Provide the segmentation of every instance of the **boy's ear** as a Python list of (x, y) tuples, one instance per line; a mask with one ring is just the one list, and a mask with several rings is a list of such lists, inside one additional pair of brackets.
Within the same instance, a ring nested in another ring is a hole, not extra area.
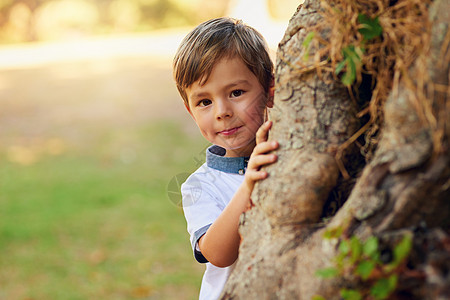
[(270, 84), (269, 89), (268, 96), (267, 107), (272, 108), (274, 104), (274, 79), (272, 79)]

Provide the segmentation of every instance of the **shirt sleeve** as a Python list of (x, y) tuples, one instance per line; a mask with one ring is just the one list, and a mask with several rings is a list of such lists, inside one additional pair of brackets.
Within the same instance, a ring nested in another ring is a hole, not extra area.
[(202, 254), (198, 246), (198, 241), (207, 231), (212, 224), (222, 212), (226, 205), (217, 196), (216, 186), (202, 173), (193, 173), (181, 187), (182, 200), (184, 213), (187, 223), (187, 230), (190, 235), (190, 239), (195, 259), (201, 263), (209, 262)]

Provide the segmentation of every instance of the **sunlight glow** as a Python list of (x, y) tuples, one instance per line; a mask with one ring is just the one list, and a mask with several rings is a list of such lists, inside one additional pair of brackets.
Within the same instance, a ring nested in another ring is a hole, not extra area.
[[(177, 28), (154, 30), (147, 33), (131, 33), (108, 36), (84, 36), (74, 32), (63, 35), (62, 39), (45, 42), (38, 42), (0, 46), (0, 70), (19, 68), (36, 67), (52, 63), (112, 59), (120, 57), (155, 57), (162, 62), (166, 63), (170, 61), (182, 39), (192, 27), (175, 27)], [(274, 18), (270, 11), (270, 0), (230, 0), (226, 15), (242, 20), (262, 33), (270, 46), (272, 59), (274, 58), (277, 47), (284, 34), (288, 24), (288, 19)], [(83, 0), (63, 0), (58, 2), (58, 7), (68, 8), (60, 11), (70, 13), (66, 10), (71, 7), (77, 7), (78, 12), (87, 12), (90, 6)], [(294, 11), (296, 6), (303, 1), (300, 0), (286, 0), (276, 2), (278, 9), (282, 7), (285, 11)], [(48, 28), (57, 27), (56, 19), (46, 16), (47, 23), (38, 25)], [(89, 18), (83, 18), (86, 26), (94, 22), (97, 17), (90, 13), (85, 13)], [(44, 12), (52, 11), (45, 5), (38, 14), (41, 18)], [(16, 10), (25, 11), (21, 5)], [(42, 32), (51, 32), (50, 30), (42, 30)], [(117, 4), (110, 9), (118, 8)], [(65, 16), (59, 16), (57, 20), (59, 20)], [(115, 4), (124, 2), (116, 1)], [(272, 2), (272, 13), (274, 4)]]
[(51, 63), (111, 59), (119, 57), (132, 57), (151, 56), (165, 58), (173, 56), (180, 42), (189, 29), (176, 29), (162, 30), (146, 34), (134, 34), (111, 37), (103, 37), (56, 42), (47, 42), (16, 45), (0, 47), (0, 69), (5, 69), (31, 67), (36, 67)]

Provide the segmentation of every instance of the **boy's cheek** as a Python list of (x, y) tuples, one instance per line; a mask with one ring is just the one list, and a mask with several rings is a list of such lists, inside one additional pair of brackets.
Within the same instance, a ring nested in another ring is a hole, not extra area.
[(257, 123), (259, 123), (258, 127), (262, 124), (264, 120), (265, 110), (265, 106), (263, 107), (259, 107), (256, 109), (251, 111), (250, 114), (250, 118), (256, 122)]

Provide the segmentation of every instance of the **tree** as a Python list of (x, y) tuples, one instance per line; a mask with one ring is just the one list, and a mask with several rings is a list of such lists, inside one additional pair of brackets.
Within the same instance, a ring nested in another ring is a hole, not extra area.
[(269, 139), (279, 140), (278, 163), (267, 167), (270, 177), (257, 185), (252, 195), (254, 207), (241, 217), (240, 232), (242, 236), (239, 258), (222, 294), (222, 299), (443, 299), (450, 294), (449, 182), (450, 172), (448, 147), (450, 107), (448, 103), (449, 85), (450, 35), (448, 31), (450, 4), (447, 0), (424, 1), (361, 1), (339, 0), (333, 1), (307, 0), (294, 14), (277, 52), (275, 105), (270, 114), (274, 123)]

